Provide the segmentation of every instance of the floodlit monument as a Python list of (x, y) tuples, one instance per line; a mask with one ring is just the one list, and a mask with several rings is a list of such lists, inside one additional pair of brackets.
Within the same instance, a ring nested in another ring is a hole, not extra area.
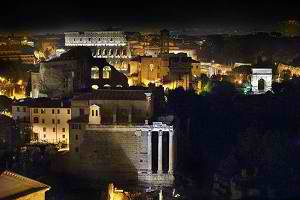
[(121, 31), (88, 31), (84, 32), (65, 32), (65, 46), (69, 47), (84, 46), (89, 47), (93, 53), (93, 57), (98, 58), (105, 58), (109, 64), (113, 65), (119, 70), (123, 71), (127, 71), (128, 67), (128, 60), (131, 56), (127, 40), (125, 34)]
[(262, 94), (272, 90), (272, 69), (270, 68), (252, 68), (251, 80), (252, 90), (253, 94)]

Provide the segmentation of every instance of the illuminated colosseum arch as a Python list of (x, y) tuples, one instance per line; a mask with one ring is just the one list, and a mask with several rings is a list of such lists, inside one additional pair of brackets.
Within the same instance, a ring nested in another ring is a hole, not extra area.
[(91, 79), (99, 79), (99, 67), (95, 66), (94, 65), (91, 69)]

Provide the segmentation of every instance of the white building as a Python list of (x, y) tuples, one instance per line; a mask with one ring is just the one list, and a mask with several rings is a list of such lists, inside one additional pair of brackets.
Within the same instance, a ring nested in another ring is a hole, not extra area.
[(272, 69), (270, 68), (252, 68), (251, 80), (252, 90), (253, 94), (260, 94), (265, 93), (272, 90)]
[(12, 113), (14, 120), (21, 123), (26, 124), (32, 129), (33, 133), (32, 142), (44, 142), (56, 144), (60, 143), (65, 144), (65, 147), (67, 147), (69, 143), (69, 126), (68, 122), (71, 118), (71, 112), (70, 103), (65, 101), (57, 100), (53, 100), (46, 98), (39, 98), (35, 99), (27, 99), (21, 100), (12, 105)]
[(86, 31), (84, 32), (65, 32), (65, 47), (85, 46), (90, 48), (94, 58), (105, 58), (109, 64), (115, 66), (118, 70), (123, 71), (128, 71), (128, 63), (131, 55), (126, 37), (123, 31)]

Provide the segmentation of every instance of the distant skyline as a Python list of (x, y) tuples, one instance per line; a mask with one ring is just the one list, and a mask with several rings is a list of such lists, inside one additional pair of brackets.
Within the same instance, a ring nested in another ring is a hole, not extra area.
[(38, 33), (49, 32), (61, 32), (73, 30), (102, 29), (110, 27), (117, 27), (125, 31), (157, 31), (162, 28), (166, 28), (180, 31), (184, 31), (188, 34), (197, 34), (201, 35), (205, 34), (236, 33), (246, 33), (256, 31), (274, 31), (278, 22), (286, 20), (299, 20), (298, 6), (292, 1), (273, 2), (269, 1), (231, 1), (221, 0), (197, 1), (167, 1), (139, 1), (135, 0), (127, 1), (93, 1), (89, 2), (85, 1), (64, 1), (53, 0), (49, 1), (27, 1), (6, 3), (5, 9), (0, 14), (0, 31), (25, 31)]

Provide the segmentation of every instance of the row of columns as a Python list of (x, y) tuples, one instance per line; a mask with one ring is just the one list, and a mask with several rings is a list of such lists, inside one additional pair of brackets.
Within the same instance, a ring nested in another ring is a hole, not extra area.
[[(173, 130), (169, 130), (169, 167), (168, 174), (173, 174), (173, 167), (174, 159), (173, 146), (174, 142), (173, 141), (173, 134), (174, 136)], [(158, 169), (157, 173), (160, 174), (164, 173), (163, 172), (162, 167), (162, 154), (163, 156), (162, 150), (163, 150), (162, 146), (163, 142), (162, 141), (163, 131), (161, 130), (159, 130), (158, 135)], [(152, 172), (152, 130), (149, 130), (148, 133), (148, 153), (147, 151), (148, 159), (148, 173), (151, 174)]]

